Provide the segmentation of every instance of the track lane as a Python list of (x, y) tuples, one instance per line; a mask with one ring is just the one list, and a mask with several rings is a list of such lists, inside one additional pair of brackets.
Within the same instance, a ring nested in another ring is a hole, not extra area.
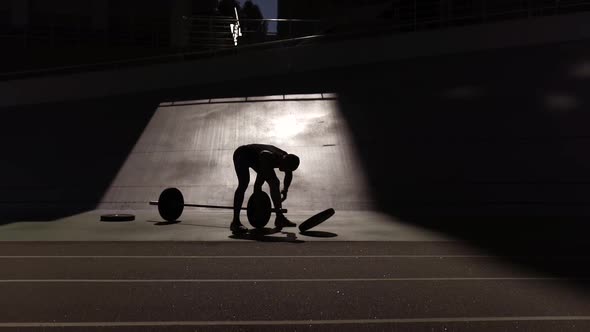
[[(70, 331), (76, 328), (121, 331), (145, 330), (146, 326), (162, 331), (303, 330), (429, 330), (452, 327), (467, 331), (492, 331), (496, 328), (528, 328), (535, 331), (576, 331), (588, 325), (590, 301), (587, 291), (590, 281), (579, 274), (570, 276), (576, 281), (525, 268), (501, 256), (484, 254), (455, 244), (409, 243), (397, 244), (367, 243), (350, 246), (346, 243), (306, 246), (291, 250), (284, 245), (248, 243), (225, 246), (180, 243), (94, 243), (87, 247), (76, 243), (70, 248), (68, 243), (33, 244), (29, 247), (11, 245), (8, 251), (0, 242), (1, 257), (0, 284), (0, 330), (12, 329), (36, 331), (44, 329)], [(587, 257), (576, 251), (569, 255), (551, 257), (553, 264), (587, 264)], [(541, 255), (525, 256), (518, 259), (544, 259)], [(159, 253), (151, 258), (148, 253)]]
[[(244, 257), (218, 258), (209, 256), (205, 257), (158, 257), (150, 258), (145, 256), (140, 258), (114, 257), (24, 257), (0, 258), (0, 280), (9, 279), (194, 279), (282, 279), (299, 278), (303, 279), (368, 278), (522, 278), (554, 277), (552, 275), (540, 273), (502, 262), (498, 257), (394, 257), (355, 256), (351, 257), (304, 257)], [(552, 259), (554, 264), (572, 264), (589, 265), (590, 258), (579, 257), (531, 258), (522, 257), (522, 260)], [(590, 278), (590, 269), (574, 276), (562, 276), (560, 277)]]

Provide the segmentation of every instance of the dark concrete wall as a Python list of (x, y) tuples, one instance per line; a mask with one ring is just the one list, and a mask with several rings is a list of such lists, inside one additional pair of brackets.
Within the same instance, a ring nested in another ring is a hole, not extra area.
[(140, 97), (132, 96), (64, 103), (0, 109), (0, 138), (3, 156), (0, 165), (0, 222), (31, 219), (45, 220), (70, 215), (95, 208), (128, 155), (158, 105), (149, 96), (145, 95)]
[(150, 92), (165, 89), (178, 89), (197, 85), (208, 86), (228, 81), (249, 80), (264, 77), (268, 78), (283, 75), (304, 74), (313, 70), (334, 69), (421, 57), (434, 57), (469, 52), (590, 39), (590, 12), (562, 16), (534, 18), (527, 20), (518, 20), (499, 23), (411, 33), (373, 36), (356, 39), (346, 39), (330, 42), (306, 41), (296, 47), (280, 48), (268, 50), (238, 50), (235, 55), (227, 54), (204, 59), (175, 63), (155, 64), (143, 67), (131, 67), (107, 71), (46, 76), (27, 79), (0, 80), (0, 107), (96, 98), (115, 95)]
[(364, 71), (357, 71), (338, 89), (342, 111), (349, 122), (372, 188), (381, 208), (399, 215), (464, 215), (468, 216), (527, 215), (589, 215), (590, 172), (589, 141), (590, 44), (586, 42), (517, 49), (509, 49), (412, 60), (367, 67)]

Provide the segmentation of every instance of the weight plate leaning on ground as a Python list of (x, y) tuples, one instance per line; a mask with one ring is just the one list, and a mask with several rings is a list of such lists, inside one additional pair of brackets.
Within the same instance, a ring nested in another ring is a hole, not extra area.
[(331, 217), (335, 214), (335, 211), (332, 207), (314, 215), (306, 220), (302, 223), (300, 224), (299, 228), (300, 232), (305, 232), (314, 227), (320, 224), (325, 221)]
[(248, 220), (253, 227), (258, 228), (264, 228), (270, 219), (272, 209), (270, 197), (264, 191), (253, 192), (248, 201), (247, 208), (247, 214)]
[(127, 221), (131, 221), (135, 220), (135, 215), (131, 214), (103, 214), (105, 215), (101, 215), (100, 221), (120, 222)]

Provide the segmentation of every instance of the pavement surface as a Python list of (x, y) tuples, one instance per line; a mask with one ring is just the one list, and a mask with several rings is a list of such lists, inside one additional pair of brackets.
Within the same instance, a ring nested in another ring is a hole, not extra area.
[[(300, 241), (442, 241), (450, 239), (448, 236), (409, 224), (375, 211), (337, 211), (333, 217), (314, 228), (306, 235), (299, 234), (298, 228), (284, 228), (282, 232), (273, 232), (274, 220), (272, 216), (265, 231), (259, 237), (247, 236), (240, 238), (234, 237), (229, 230), (229, 225), (232, 219), (232, 212), (199, 208), (185, 209), (179, 220), (172, 223), (164, 221), (159, 215), (156, 207), (145, 210), (97, 210), (51, 221), (23, 221), (0, 224), (0, 241), (223, 241), (252, 240), (285, 242)], [(136, 220), (128, 222), (100, 222), (100, 215), (110, 213), (126, 213), (136, 215)], [(308, 218), (322, 210), (289, 212), (288, 218), (299, 225)], [(241, 216), (243, 224), (251, 228), (244, 211)]]
[[(590, 299), (585, 287), (590, 281), (590, 274), (575, 276), (577, 283), (572, 283), (570, 279), (544, 275), (505, 262), (505, 257), (486, 255), (469, 247), (452, 242), (314, 242), (300, 245), (277, 243), (243, 242), (136, 242), (5, 242), (0, 244), (0, 294), (0, 328), (24, 331), (64, 331), (87, 330), (130, 331), (261, 331), (387, 330), (412, 331), (586, 331), (590, 326)], [(587, 265), (588, 257), (551, 257)], [(532, 260), (540, 257), (525, 257)]]
[[(518, 251), (502, 254), (372, 212), (340, 211), (331, 219), (314, 229), (312, 236), (300, 234), (296, 228), (236, 238), (227, 229), (228, 213), (187, 212), (179, 223), (164, 223), (153, 210), (135, 211), (137, 220), (129, 222), (99, 222), (100, 214), (113, 211), (94, 211), (54, 221), (6, 223), (0, 227), (0, 331), (349, 331), (590, 331), (590, 255), (582, 250), (537, 253)], [(291, 214), (291, 220), (301, 222), (309, 213)]]

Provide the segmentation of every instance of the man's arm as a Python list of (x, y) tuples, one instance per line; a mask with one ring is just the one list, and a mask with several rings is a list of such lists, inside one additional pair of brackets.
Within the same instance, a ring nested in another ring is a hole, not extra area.
[(288, 189), (291, 183), (292, 179), (292, 172), (290, 171), (285, 171), (284, 184), (283, 190), (281, 191), (282, 197), (281, 201), (285, 201), (287, 198)]
[[(260, 155), (260, 172), (265, 180), (269, 186), (271, 198), (274, 204), (275, 209), (282, 209), (281, 202), (285, 199), (281, 199), (280, 186), (280, 181), (276, 175), (273, 168), (273, 158), (270, 152), (263, 151)], [(282, 215), (279, 211), (276, 215)]]
[(285, 174), (283, 183), (284, 187), (283, 191), (288, 191), (288, 189), (290, 186), (292, 179), (292, 172), (290, 171), (285, 171)]

